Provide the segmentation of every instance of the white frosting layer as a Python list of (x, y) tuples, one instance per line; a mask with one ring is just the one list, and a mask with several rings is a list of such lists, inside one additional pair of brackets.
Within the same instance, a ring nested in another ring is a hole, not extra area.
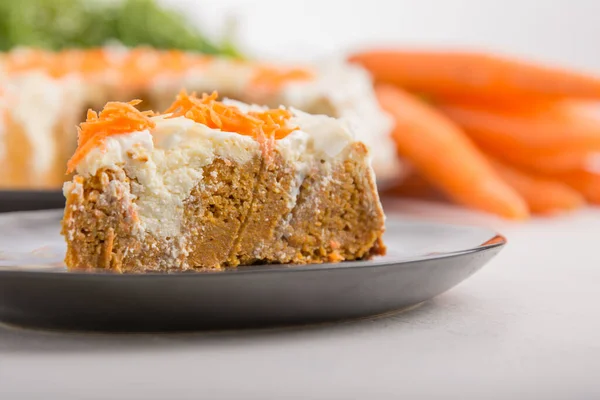
[[(163, 237), (173, 237), (179, 235), (184, 203), (193, 188), (202, 182), (202, 168), (220, 158), (243, 164), (262, 154), (259, 143), (249, 136), (213, 129), (183, 117), (170, 118), (155, 117), (156, 127), (152, 130), (112, 136), (106, 139), (104, 145), (89, 152), (76, 168), (79, 175), (92, 176), (101, 168), (112, 169), (123, 168), (132, 180), (132, 192), (135, 198), (142, 231), (148, 231)], [(354, 138), (344, 122), (325, 116), (314, 116), (296, 110), (290, 122), (301, 128), (275, 143), (276, 147), (285, 160), (294, 165), (297, 185), (291, 189), (290, 205), (295, 203), (299, 187), (312, 165), (337, 157), (350, 144), (354, 142)]]
[(291, 119), (290, 124), (299, 126), (301, 131), (307, 133), (309, 137), (307, 152), (332, 158), (337, 156), (347, 145), (356, 140), (346, 121), (337, 119), (323, 115), (311, 115), (292, 108), (295, 117)]

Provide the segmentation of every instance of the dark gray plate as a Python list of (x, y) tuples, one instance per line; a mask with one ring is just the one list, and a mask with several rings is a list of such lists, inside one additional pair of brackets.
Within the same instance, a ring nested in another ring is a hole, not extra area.
[(388, 215), (386, 241), (389, 255), (370, 261), (301, 266), (279, 265), (244, 267), (222, 272), (140, 275), (123, 275), (104, 273), (67, 272), (62, 263), (65, 246), (59, 232), (60, 210), (2, 214), (0, 218), (0, 320), (14, 324), (57, 329), (72, 329), (126, 331), (151, 331), (234, 328), (318, 322), (356, 318), (383, 313), (412, 306), (445, 292), (474, 273), (499, 252), (505, 242), (504, 238), (487, 229), (411, 221)]
[(0, 212), (24, 211), (48, 209), (64, 208), (65, 200), (62, 190), (55, 189), (57, 190), (0, 190)]

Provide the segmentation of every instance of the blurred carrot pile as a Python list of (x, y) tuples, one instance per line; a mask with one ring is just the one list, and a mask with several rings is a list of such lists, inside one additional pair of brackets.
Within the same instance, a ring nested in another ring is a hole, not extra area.
[(600, 119), (595, 115), (594, 102), (600, 100), (600, 78), (486, 54), (446, 52), (398, 51), (367, 51), (351, 56), (350, 60), (368, 69), (375, 78), (377, 96), (382, 106), (393, 118), (396, 124), (393, 134), (399, 155), (412, 164), (414, 172), (397, 191), (431, 196), (440, 191), (458, 203), (508, 218), (523, 219), (532, 214), (550, 214), (576, 209), (588, 203), (600, 204), (600, 174), (589, 169), (588, 164), (592, 155), (600, 150)]

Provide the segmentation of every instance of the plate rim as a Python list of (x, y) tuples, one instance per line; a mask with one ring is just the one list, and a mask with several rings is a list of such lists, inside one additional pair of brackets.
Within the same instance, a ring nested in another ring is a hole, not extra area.
[[(394, 265), (400, 267), (417, 262), (424, 262), (433, 260), (453, 258), (504, 247), (508, 242), (505, 236), (490, 228), (472, 225), (441, 222), (436, 222), (390, 213), (387, 219), (399, 222), (408, 222), (413, 224), (477, 230), (485, 232), (489, 237), (485, 242), (473, 247), (452, 251), (437, 252), (415, 256), (411, 256), (388, 259), (377, 258), (370, 260), (347, 261), (339, 263), (300, 264), (267, 264), (244, 266), (214, 271), (184, 271), (145, 273), (118, 273), (110, 271), (97, 270), (89, 271), (61, 271), (45, 266), (0, 266), (0, 276), (15, 275), (42, 275), (46, 277), (59, 277), (63, 279), (68, 276), (74, 278), (90, 277), (88, 279), (103, 277), (109, 279), (153, 279), (164, 278), (173, 279), (181, 277), (219, 277), (244, 274), (269, 273), (285, 273), (340, 270), (363, 268), (378, 268)], [(15, 216), (15, 214), (45, 214), (58, 213), (60, 209), (46, 210), (18, 211), (0, 214), (0, 224), (4, 217)]]

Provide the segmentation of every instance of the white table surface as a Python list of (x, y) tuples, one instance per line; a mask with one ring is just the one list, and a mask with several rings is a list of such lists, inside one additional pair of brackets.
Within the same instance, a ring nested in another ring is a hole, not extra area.
[(502, 222), (461, 211), (418, 203), (400, 203), (390, 207), (413, 216), (439, 220), (493, 225), (508, 237), (510, 243), (499, 256), (471, 278), (445, 294), (411, 311), (380, 319), (310, 327), (255, 331), (199, 333), (160, 335), (104, 335), (32, 331), (0, 326), (0, 399), (145, 399), (379, 399), (397, 398), (416, 399), (599, 399), (600, 392), (600, 210), (588, 210), (566, 217), (515, 224)]

